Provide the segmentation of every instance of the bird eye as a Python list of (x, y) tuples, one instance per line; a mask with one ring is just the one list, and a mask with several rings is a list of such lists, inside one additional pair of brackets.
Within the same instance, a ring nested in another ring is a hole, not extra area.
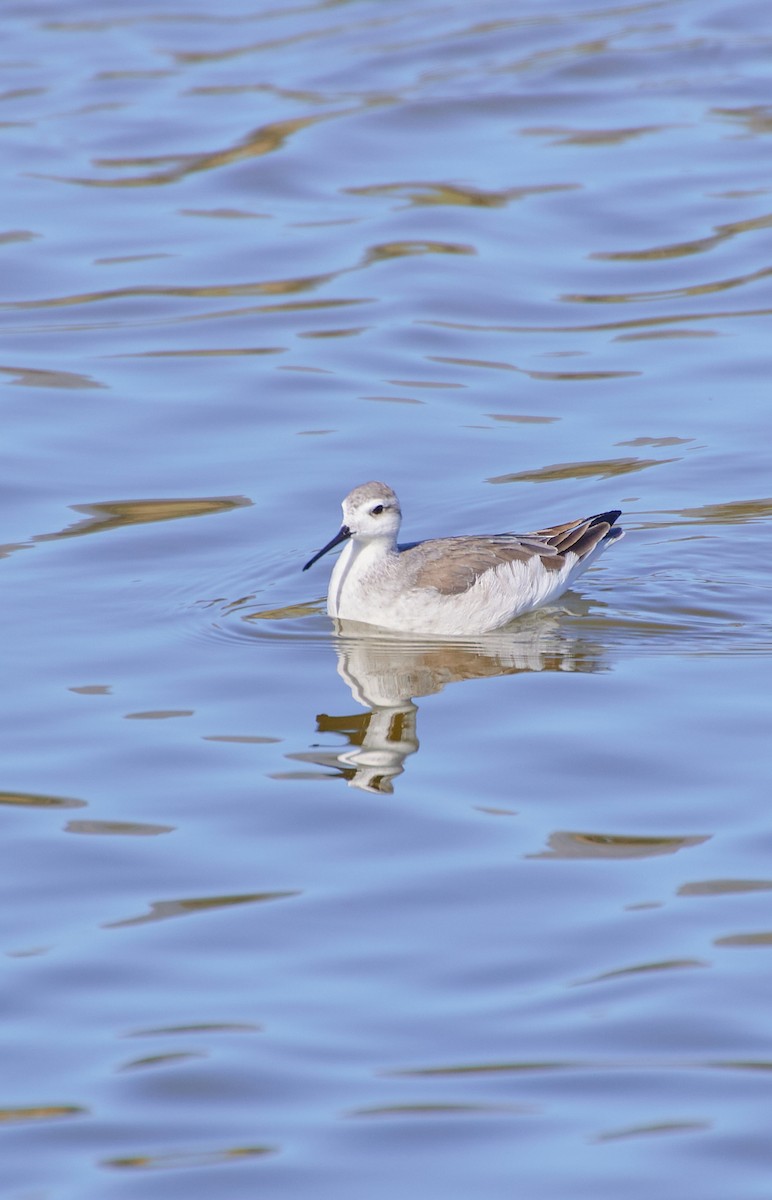
[(371, 510), (371, 515), (379, 515), (383, 513), (384, 509), (384, 504), (376, 504)]

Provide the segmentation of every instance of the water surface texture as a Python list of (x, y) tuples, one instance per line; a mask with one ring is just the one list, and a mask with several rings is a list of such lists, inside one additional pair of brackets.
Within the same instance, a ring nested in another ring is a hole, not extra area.
[[(394, 1200), (620, 1200), (760, 1200), (770, 1195), (772, 900), (770, 627), (772, 208), (769, 4), (722, 0), (613, 4), (496, 0), (106, 4), (7, 4), (0, 55), (0, 137), (4, 163), (0, 233), (2, 687), (2, 1078), (0, 1136), (1, 1200)], [(300, 567), (338, 528), (342, 495), (373, 477), (396, 488), (405, 510), (404, 538), (531, 529), (619, 506), (627, 533), (558, 605), (484, 638), (442, 643), (333, 630), (322, 604), (331, 561)]]

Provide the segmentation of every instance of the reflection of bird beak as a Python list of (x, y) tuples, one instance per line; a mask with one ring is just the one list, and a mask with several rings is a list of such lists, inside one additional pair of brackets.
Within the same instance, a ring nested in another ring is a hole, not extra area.
[(305, 571), (320, 559), (326, 553), (344, 541), (351, 537), (351, 530), (344, 523), (336, 535), (316, 554), (301, 568)]

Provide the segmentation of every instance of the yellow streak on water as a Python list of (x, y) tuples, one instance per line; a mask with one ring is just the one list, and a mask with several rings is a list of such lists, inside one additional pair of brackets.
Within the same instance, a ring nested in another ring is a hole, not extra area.
[(610, 478), (677, 461), (677, 459), (644, 459), (632, 457), (593, 461), (556, 464), (532, 470), (492, 477), (486, 481), (495, 484), (517, 482), (554, 482), (562, 480), (592, 478)]

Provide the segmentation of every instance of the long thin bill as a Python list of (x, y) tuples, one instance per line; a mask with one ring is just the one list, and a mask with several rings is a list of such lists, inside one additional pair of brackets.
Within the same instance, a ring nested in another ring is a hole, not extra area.
[(316, 554), (301, 568), (305, 571), (318, 561), (322, 556), (335, 547), (346, 540), (351, 536), (351, 531), (346, 525), (342, 525), (338, 533)]

